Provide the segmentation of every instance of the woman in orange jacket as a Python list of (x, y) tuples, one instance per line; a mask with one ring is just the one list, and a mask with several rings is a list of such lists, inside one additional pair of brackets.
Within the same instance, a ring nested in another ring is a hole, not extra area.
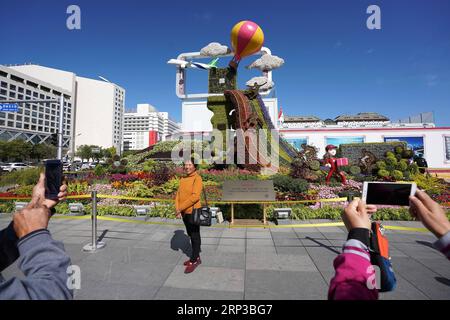
[(176, 195), (175, 203), (177, 218), (182, 218), (185, 225), (187, 233), (190, 238), (192, 247), (192, 254), (190, 259), (184, 262), (185, 267), (186, 265), (185, 273), (192, 273), (198, 265), (201, 264), (200, 253), (201, 242), (200, 231), (200, 226), (192, 224), (191, 219), (192, 210), (201, 207), (200, 198), (203, 186), (201, 177), (197, 172), (197, 166), (192, 159), (185, 162), (184, 168), (186, 176), (181, 179), (180, 182), (179, 188)]

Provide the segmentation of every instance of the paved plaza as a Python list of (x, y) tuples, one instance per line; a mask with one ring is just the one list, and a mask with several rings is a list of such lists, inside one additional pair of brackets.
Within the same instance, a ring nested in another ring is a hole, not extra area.
[[(183, 264), (189, 253), (189, 242), (183, 226), (146, 224), (98, 220), (98, 235), (106, 244), (105, 248), (94, 253), (83, 252), (81, 248), (91, 240), (91, 221), (87, 219), (65, 219), (53, 218), (48, 226), (54, 238), (63, 242), (74, 263), (81, 268), (81, 289), (75, 291), (75, 299), (231, 299), (262, 300), (285, 299), (327, 299), (328, 284), (334, 273), (333, 260), (340, 251), (347, 234), (344, 227), (270, 228), (202, 228), (202, 264), (191, 274), (185, 275)], [(392, 260), (398, 282), (395, 292), (381, 294), (381, 299), (450, 299), (450, 264), (443, 255), (430, 246), (436, 240), (432, 234), (408, 231), (387, 230), (390, 241)], [(16, 276), (23, 277), (15, 263), (2, 273), (5, 278)], [(423, 227), (419, 222), (389, 222), (385, 225), (415, 227)], [(11, 219), (10, 215), (0, 215), (0, 227), (4, 228)], [(324, 220), (308, 220), (299, 223), (312, 224), (329, 222)]]

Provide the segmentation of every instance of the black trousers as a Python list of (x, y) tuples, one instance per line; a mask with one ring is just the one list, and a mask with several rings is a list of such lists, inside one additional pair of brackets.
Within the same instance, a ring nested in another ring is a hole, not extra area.
[(201, 248), (200, 226), (195, 225), (191, 223), (191, 214), (183, 214), (183, 221), (186, 227), (186, 229), (187, 233), (190, 238), (192, 247), (191, 261), (193, 262), (196, 261), (200, 254)]

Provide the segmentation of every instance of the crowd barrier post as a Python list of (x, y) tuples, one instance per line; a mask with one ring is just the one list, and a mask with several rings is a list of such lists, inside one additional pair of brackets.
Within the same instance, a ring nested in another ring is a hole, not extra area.
[(94, 252), (105, 247), (106, 243), (101, 241), (98, 241), (97, 236), (97, 191), (92, 191), (91, 195), (92, 199), (92, 211), (91, 215), (92, 229), (92, 236), (91, 243), (87, 244), (83, 247), (83, 251), (92, 252)]

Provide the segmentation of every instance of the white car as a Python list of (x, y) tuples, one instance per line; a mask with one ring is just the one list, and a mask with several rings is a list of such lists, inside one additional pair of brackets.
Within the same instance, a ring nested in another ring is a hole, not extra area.
[(91, 167), (89, 163), (82, 163), (80, 169), (83, 170), (87, 170), (91, 169)]
[(30, 168), (31, 167), (27, 165), (24, 163), (16, 162), (14, 163), (7, 163), (6, 165), (2, 166), (2, 169), (5, 171), (11, 172), (13, 171), (17, 171)]

